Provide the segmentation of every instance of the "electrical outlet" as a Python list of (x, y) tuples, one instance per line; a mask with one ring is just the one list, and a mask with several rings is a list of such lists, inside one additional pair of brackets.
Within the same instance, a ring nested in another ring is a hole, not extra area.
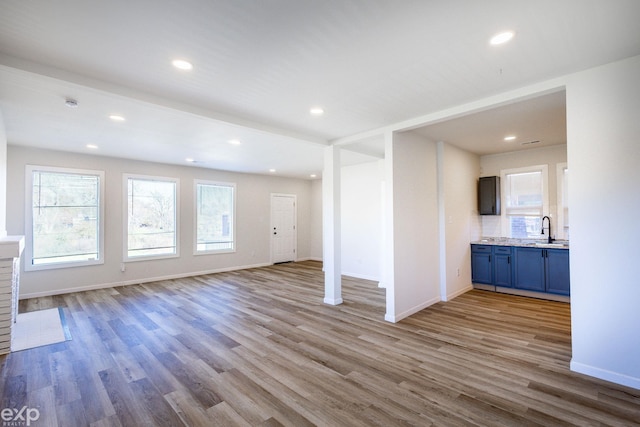
[(460, 270), (458, 267), (457, 272), (457, 276), (460, 277)]
[(121, 263), (121, 264), (120, 268), (121, 272), (125, 272), (126, 269), (125, 264), (126, 263)]

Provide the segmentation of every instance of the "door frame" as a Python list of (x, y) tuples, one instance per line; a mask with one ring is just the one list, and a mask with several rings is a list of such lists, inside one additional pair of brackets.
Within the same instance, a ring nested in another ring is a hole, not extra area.
[(293, 199), (293, 227), (294, 225), (293, 234), (293, 247), (294, 259), (291, 261), (296, 261), (298, 256), (297, 247), (297, 194), (279, 193), (270, 193), (270, 225), (269, 229), (270, 237), (270, 260), (271, 264), (274, 264), (273, 241), (274, 241), (273, 232), (274, 225), (273, 204), (275, 197), (287, 197)]

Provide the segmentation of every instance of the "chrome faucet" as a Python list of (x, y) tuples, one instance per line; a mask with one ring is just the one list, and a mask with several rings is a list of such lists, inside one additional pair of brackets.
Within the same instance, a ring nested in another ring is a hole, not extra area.
[(542, 221), (542, 227), (541, 234), (543, 235), (545, 234), (544, 229), (544, 220), (547, 219), (548, 221), (548, 243), (551, 244), (555, 239), (552, 238), (551, 229), (551, 221), (549, 216), (543, 216)]

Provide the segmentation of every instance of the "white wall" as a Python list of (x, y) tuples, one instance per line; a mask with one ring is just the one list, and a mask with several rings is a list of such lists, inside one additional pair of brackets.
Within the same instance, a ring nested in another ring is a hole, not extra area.
[[(308, 259), (310, 255), (311, 223), (311, 181), (235, 173), (192, 167), (168, 165), (36, 149), (8, 146), (7, 204), (7, 228), (10, 234), (24, 234), (25, 184), (25, 164), (101, 170), (105, 171), (106, 188), (105, 261), (103, 265), (30, 272), (21, 272), (21, 297), (61, 293), (83, 289), (149, 281), (160, 278), (185, 276), (196, 273), (270, 264), (270, 193), (296, 194), (297, 198), (297, 239), (298, 259)], [(123, 247), (123, 173), (132, 173), (145, 175), (175, 177), (180, 178), (180, 258), (126, 263), (126, 272), (120, 272)], [(233, 182), (237, 184), (236, 216), (237, 252), (229, 254), (193, 255), (194, 179), (200, 179)]]
[(584, 373), (640, 389), (640, 287), (637, 268), (640, 238), (640, 225), (638, 219), (640, 206), (640, 55), (633, 58), (576, 74), (570, 77), (567, 83), (567, 109), (568, 159), (570, 174), (571, 258), (572, 370)]
[[(441, 270), (443, 284), (440, 296), (442, 300), (449, 300), (471, 289), (470, 241), (479, 239), (481, 235), (480, 220), (477, 211), (477, 199), (476, 184), (480, 169), (478, 156), (457, 148), (448, 144), (442, 144), (443, 150), (437, 153), (442, 159), (438, 166), (442, 168), (443, 216), (433, 223), (442, 225), (443, 239), (440, 249)], [(385, 161), (342, 167), (342, 201), (342, 272), (346, 275), (374, 280), (381, 280), (381, 269), (380, 254), (382, 218), (381, 190), (384, 177), (382, 167)], [(424, 218), (418, 214), (417, 221), (422, 224)], [(434, 144), (424, 140), (417, 143)], [(418, 187), (411, 183), (409, 187), (413, 189)], [(436, 195), (427, 195), (430, 199)]]
[(310, 258), (322, 262), (323, 254), (322, 213), (322, 180), (313, 180), (311, 183), (310, 203), (311, 207), (310, 212)]
[[(386, 200), (390, 205), (391, 221), (393, 225), (393, 268), (391, 269), (392, 283), (384, 283), (387, 287), (387, 311), (384, 319), (395, 322), (416, 312), (440, 300), (439, 271), (439, 224), (437, 172), (437, 151), (435, 143), (411, 132), (394, 133), (391, 144), (387, 144), (385, 151), (385, 164), (389, 169), (385, 178), (393, 188)], [(387, 152), (390, 147), (392, 152)]]
[[(552, 218), (552, 230), (557, 230), (557, 220), (558, 216), (557, 205), (557, 176), (556, 164), (567, 162), (567, 146), (564, 144), (560, 145), (552, 146), (491, 155), (480, 156), (480, 176), (500, 176), (501, 170), (525, 167), (536, 165), (548, 165), (549, 212)], [(482, 227), (482, 236), (489, 237), (500, 237), (503, 235), (502, 216), (485, 215), (481, 215)]]
[(440, 249), (445, 261), (442, 273), (444, 284), (442, 291), (442, 300), (449, 300), (471, 289), (471, 273), (470, 242), (479, 239), (481, 235), (480, 222), (477, 210), (477, 180), (480, 169), (480, 161), (479, 156), (460, 149), (449, 144), (440, 143), (442, 147), (438, 154), (442, 156), (440, 163), (442, 170), (442, 179), (441, 188), (443, 193), (441, 199), (443, 205), (441, 222), (444, 226), (444, 239), (439, 240), (445, 244)]
[(341, 173), (341, 232), (342, 274), (349, 276), (378, 281), (380, 280), (380, 258), (382, 201), (381, 196), (381, 187), (382, 179), (380, 163), (376, 161), (342, 168)]
[(0, 237), (3, 237), (7, 235), (6, 222), (6, 202), (7, 180), (7, 136), (2, 113), (0, 110)]

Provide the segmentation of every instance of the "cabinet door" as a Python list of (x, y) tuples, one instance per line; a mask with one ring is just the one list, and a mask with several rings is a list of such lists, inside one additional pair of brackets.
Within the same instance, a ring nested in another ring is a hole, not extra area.
[(515, 247), (515, 265), (514, 269), (515, 283), (515, 288), (543, 292), (545, 291), (545, 261), (543, 249), (539, 248), (525, 247)]
[(491, 259), (492, 253), (491, 246), (487, 245), (472, 245), (471, 255), (472, 267), (472, 282), (477, 283), (492, 284), (492, 274)]
[(490, 177), (483, 177), (479, 179), (478, 186), (478, 205), (480, 215), (500, 215), (500, 177), (494, 176)]
[(513, 276), (512, 261), (512, 247), (495, 246), (493, 254), (494, 274), (493, 278), (494, 280), (494, 285), (504, 287), (512, 287), (513, 283), (512, 276)]
[(552, 293), (564, 295), (570, 295), (569, 255), (569, 250), (561, 249), (545, 249), (546, 261), (546, 291)]

